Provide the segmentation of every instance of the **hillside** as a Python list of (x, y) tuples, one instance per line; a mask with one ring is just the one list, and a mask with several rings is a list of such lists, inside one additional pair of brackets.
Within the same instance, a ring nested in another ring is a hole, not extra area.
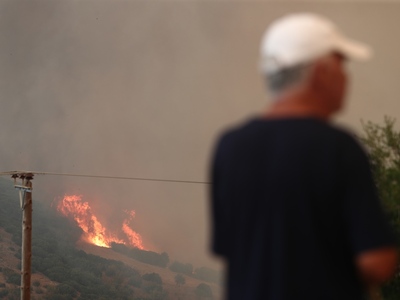
[[(74, 223), (58, 214), (53, 208), (42, 205), (40, 200), (34, 198), (33, 236), (32, 247), (32, 300), (39, 299), (113, 299), (156, 300), (179, 299), (183, 300), (206, 299), (221, 299), (221, 286), (209, 280), (205, 281), (194, 278), (196, 274), (179, 274), (168, 269), (170, 262), (164, 267), (156, 266), (136, 260), (128, 255), (116, 252), (110, 248), (105, 248), (86, 243), (80, 240), (82, 232)], [(19, 207), (18, 194), (14, 189), (11, 181), (0, 178), (0, 250), (2, 254), (0, 260), (0, 299), (19, 299), (21, 226), (21, 211)]]
[(137, 270), (142, 274), (149, 273), (156, 273), (160, 275), (163, 281), (163, 286), (170, 296), (175, 296), (169, 299), (180, 299), (185, 300), (194, 299), (198, 299), (193, 292), (198, 285), (204, 282), (212, 288), (213, 299), (220, 299), (221, 287), (214, 283), (205, 282), (188, 276), (185, 277), (185, 284), (178, 287), (175, 281), (175, 277), (177, 273), (173, 272), (166, 268), (163, 268), (143, 263), (133, 259), (129, 258), (122, 254), (114, 252), (112, 249), (100, 247), (82, 242), (78, 242), (76, 247), (88, 253), (108, 259), (117, 260)]
[[(19, 254), (20, 246), (15, 244), (12, 240), (12, 236), (1, 228), (0, 229), (0, 251), (1, 255), (0, 262), (0, 299), (20, 299), (20, 293), (19, 286), (20, 282), (20, 259), (15, 256)], [(33, 285), (32, 292), (32, 299), (42, 299), (42, 295), (47, 292), (47, 290), (55, 287), (57, 283), (51, 280), (42, 274), (40, 273), (33, 273), (31, 279)]]

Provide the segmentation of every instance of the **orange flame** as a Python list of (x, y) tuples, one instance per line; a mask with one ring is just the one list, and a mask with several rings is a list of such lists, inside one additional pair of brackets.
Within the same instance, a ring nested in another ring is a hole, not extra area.
[(135, 211), (125, 211), (128, 213), (129, 217), (123, 221), (122, 229), (128, 239), (128, 243), (123, 239), (118, 238), (115, 234), (109, 233), (107, 229), (103, 226), (97, 218), (92, 212), (89, 203), (82, 200), (82, 196), (78, 195), (65, 195), (58, 205), (56, 209), (66, 216), (74, 219), (80, 228), (84, 231), (83, 238), (90, 243), (103, 247), (110, 248), (112, 242), (123, 244), (127, 244), (142, 249), (144, 249), (141, 236), (130, 228), (129, 224), (135, 215)]
[(131, 221), (135, 216), (135, 211), (131, 210), (132, 211), (125, 210), (125, 211), (129, 216), (129, 218), (124, 220), (122, 227), (123, 232), (125, 233), (129, 240), (131, 245), (133, 245), (138, 248), (141, 249), (143, 249), (142, 243), (142, 239), (140, 235), (136, 232), (132, 230), (129, 226), (129, 224)]

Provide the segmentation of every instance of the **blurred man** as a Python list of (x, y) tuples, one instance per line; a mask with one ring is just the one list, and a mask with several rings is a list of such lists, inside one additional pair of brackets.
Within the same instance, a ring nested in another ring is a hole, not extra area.
[(395, 269), (397, 258), (395, 243), (384, 217), (374, 184), (367, 156), (352, 135), (331, 125), (329, 121), (334, 114), (341, 110), (347, 87), (346, 60), (367, 60), (371, 54), (367, 46), (344, 37), (329, 20), (315, 14), (304, 13), (289, 15), (275, 21), (267, 31), (262, 41), (261, 52), (261, 67), (271, 93), (272, 103), (268, 109), (259, 116), (227, 132), (220, 138), (215, 151), (212, 169), (212, 189), (213, 251), (227, 260), (227, 299), (232, 300), (325, 300), (329, 299), (346, 300), (357, 300), (366, 299), (367, 289), (380, 284), (391, 277)]

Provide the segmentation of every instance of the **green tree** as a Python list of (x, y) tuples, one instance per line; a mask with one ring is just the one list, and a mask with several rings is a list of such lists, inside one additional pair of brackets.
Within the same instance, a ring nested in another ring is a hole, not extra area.
[(195, 292), (196, 296), (197, 296), (200, 298), (212, 299), (213, 298), (212, 291), (210, 286), (204, 283), (201, 283), (196, 287)]
[(162, 285), (162, 279), (160, 275), (156, 273), (152, 272), (154, 273), (147, 273), (142, 276), (143, 280), (149, 281), (157, 284)]
[(6, 299), (4, 298), (8, 295), (9, 291), (5, 289), (1, 288), (3, 289), (0, 289), (0, 299)]
[(134, 275), (130, 275), (130, 277), (128, 277), (127, 283), (132, 286), (140, 288), (142, 284), (142, 279), (140, 275), (132, 274)]
[(142, 285), (142, 290), (143, 290), (147, 293), (149, 298), (145, 298), (147, 299), (152, 300), (163, 300), (167, 298), (167, 292), (163, 290), (162, 283), (162, 279), (160, 275), (156, 273), (152, 272), (154, 273), (147, 273), (141, 276), (143, 280)]
[(203, 281), (205, 281), (215, 283), (219, 283), (221, 282), (222, 274), (219, 272), (213, 269), (206, 267), (199, 267), (194, 270), (193, 277), (194, 277)]
[(185, 274), (189, 276), (191, 276), (193, 273), (193, 265), (189, 263), (182, 263), (178, 261), (174, 261), (169, 267), (170, 270), (174, 272)]
[[(397, 237), (400, 237), (400, 132), (395, 129), (395, 120), (385, 116), (383, 125), (379, 125), (371, 122), (362, 123), (364, 133), (361, 139), (366, 147), (368, 152), (375, 181), (381, 201), (388, 215), (388, 218)], [(400, 273), (399, 275), (400, 265), (394, 278), (381, 289), (385, 300), (391, 300), (400, 299)]]
[(3, 271), (3, 273), (6, 279), (6, 282), (9, 283), (16, 285), (20, 285), (21, 281), (21, 275), (13, 270), (8, 268), (4, 268)]
[(181, 274), (176, 274), (175, 278), (175, 282), (178, 286), (183, 285), (187, 282), (186, 281), (185, 277)]
[(400, 201), (400, 132), (397, 132), (394, 128), (395, 120), (386, 116), (383, 125), (375, 124), (371, 122), (363, 123), (364, 134), (361, 139), (367, 148), (375, 181), (383, 204), (391, 215), (391, 220), (396, 229), (399, 229), (400, 221), (399, 215)]

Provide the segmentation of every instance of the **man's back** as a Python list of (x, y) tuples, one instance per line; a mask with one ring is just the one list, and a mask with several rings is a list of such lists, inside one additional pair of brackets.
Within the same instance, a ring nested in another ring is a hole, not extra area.
[(315, 299), (364, 299), (363, 290), (354, 261), (356, 255), (370, 249), (393, 244), (378, 201), (367, 159), (363, 151), (350, 135), (313, 118), (289, 118), (272, 120), (256, 119), (225, 134), (220, 140), (215, 153), (212, 174), (212, 202), (214, 229), (213, 250), (228, 260), (228, 299), (266, 299), (270, 300)]

